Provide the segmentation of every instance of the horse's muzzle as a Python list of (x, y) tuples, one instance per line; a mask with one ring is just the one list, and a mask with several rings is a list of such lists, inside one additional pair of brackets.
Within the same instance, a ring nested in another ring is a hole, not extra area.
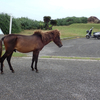
[(59, 45), (60, 49), (63, 45), (61, 45), (63, 44)]

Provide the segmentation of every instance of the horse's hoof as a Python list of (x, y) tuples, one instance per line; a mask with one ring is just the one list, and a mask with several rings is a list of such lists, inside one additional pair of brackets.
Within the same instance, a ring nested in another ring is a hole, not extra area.
[(12, 73), (15, 73), (14, 69), (13, 71), (12, 69)]
[(1, 72), (2, 76), (4, 73), (5, 72)]
[(37, 71), (36, 69), (36, 73), (39, 73), (38, 69)]
[(31, 70), (34, 71), (34, 68)]

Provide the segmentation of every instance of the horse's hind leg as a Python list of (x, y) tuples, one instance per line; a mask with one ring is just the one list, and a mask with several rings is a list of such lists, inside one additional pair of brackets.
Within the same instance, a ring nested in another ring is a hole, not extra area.
[(0, 58), (1, 66), (1, 74), (3, 74), (3, 63), (5, 59), (7, 56), (7, 52)]
[[(10, 51), (11, 52), (6, 51), (4, 55), (0, 58), (1, 66), (1, 74), (3, 74), (3, 63), (6, 57), (8, 60), (7, 60), (11, 66), (10, 61), (13, 51), (12, 52)], [(12, 72), (14, 72), (13, 67), (12, 69), (12, 65), (11, 67), (10, 65)]]
[(12, 56), (13, 52), (7, 57), (7, 61), (9, 65), (9, 67), (12, 72), (13, 73), (14, 73), (14, 69), (13, 69), (10, 61)]

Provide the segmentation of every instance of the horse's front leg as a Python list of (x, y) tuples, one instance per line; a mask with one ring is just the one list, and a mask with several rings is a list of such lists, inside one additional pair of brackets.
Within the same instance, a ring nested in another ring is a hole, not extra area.
[(32, 57), (32, 61), (31, 66), (33, 72), (34, 70), (33, 66), (34, 62), (34, 57), (35, 59), (34, 55), (34, 53)]
[(34, 51), (35, 63), (35, 69), (38, 74), (37, 64), (38, 60), (39, 51), (35, 52)]
[(3, 74), (3, 62), (1, 62), (1, 74)]
[(38, 52), (35, 57), (36, 57), (35, 60), (35, 69), (38, 74), (37, 64), (38, 62), (38, 58), (39, 52)]

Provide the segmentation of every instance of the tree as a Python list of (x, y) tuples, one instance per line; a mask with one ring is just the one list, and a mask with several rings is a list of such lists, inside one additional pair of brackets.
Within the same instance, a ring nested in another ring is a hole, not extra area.
[(53, 26), (54, 25), (57, 25), (57, 21), (55, 20), (50, 20), (50, 24), (52, 25), (50, 28), (51, 30)]
[(46, 30), (49, 29), (49, 25), (48, 24), (50, 21), (51, 17), (49, 16), (44, 16), (43, 21), (44, 19), (45, 27)]
[(57, 25), (57, 20), (50, 20), (50, 24), (55, 25)]

